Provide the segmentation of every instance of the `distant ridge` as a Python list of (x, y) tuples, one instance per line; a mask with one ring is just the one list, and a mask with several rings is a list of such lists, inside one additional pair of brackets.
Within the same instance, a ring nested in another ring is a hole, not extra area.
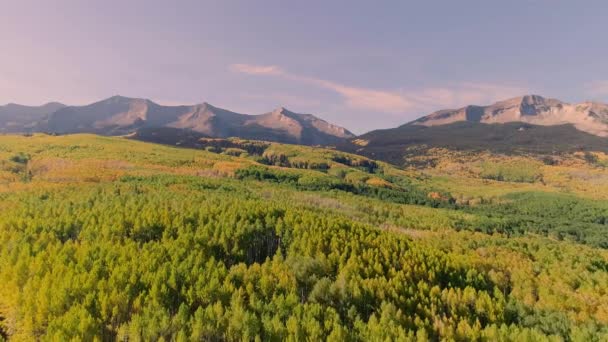
[[(306, 145), (329, 145), (385, 160), (395, 160), (401, 158), (403, 149), (415, 145), (421, 145), (465, 149), (482, 149), (505, 152), (527, 151), (547, 153), (587, 149), (608, 150), (608, 105), (596, 102), (573, 104), (537, 95), (526, 95), (497, 102), (490, 105), (469, 105), (461, 108), (440, 110), (396, 128), (372, 131), (357, 137), (345, 128), (330, 123), (311, 114), (299, 114), (282, 107), (266, 113), (255, 115), (232, 112), (205, 102), (193, 105), (164, 106), (147, 99), (126, 97), (117, 95), (85, 106), (66, 106), (60, 103), (49, 103), (42, 106), (26, 106), (11, 104), (0, 106), (0, 133), (43, 132), (60, 134), (79, 133), (91, 133), (105, 135), (127, 135), (149, 141), (179, 142), (185, 138), (199, 137), (220, 138), (234, 137)], [(391, 158), (380, 157), (389, 154)]]
[(471, 105), (456, 109), (440, 110), (395, 128), (371, 131), (355, 138), (339, 148), (398, 165), (405, 165), (409, 156), (425, 153), (426, 149), (435, 147), (466, 151), (477, 151), (482, 150), (504, 154), (523, 154), (548, 155), (582, 151), (599, 151), (608, 152), (608, 105), (594, 102), (585, 102), (578, 104), (571, 104), (537, 95), (526, 95), (485, 106)]
[(591, 134), (604, 137), (608, 136), (608, 105), (596, 102), (585, 102), (577, 104), (569, 104), (556, 99), (547, 98), (537, 95), (526, 95), (484, 106), (471, 105), (457, 109), (450, 109), (437, 111), (412, 122), (411, 124), (430, 126), (434, 126), (463, 121), (486, 123), (498, 123), (521, 122), (538, 125), (549, 126), (568, 124), (574, 125), (577, 129)]
[(57, 102), (50, 102), (40, 106), (28, 106), (11, 103), (0, 107), (0, 133), (15, 133), (30, 130), (35, 126), (37, 122), (43, 119), (50, 114), (66, 106), (65, 105)]
[[(160, 135), (169, 132), (176, 134), (189, 134), (193, 133), (208, 137), (218, 138), (235, 137), (310, 145), (330, 145), (355, 136), (346, 129), (327, 122), (313, 115), (294, 113), (282, 107), (266, 114), (254, 115), (236, 113), (205, 103), (193, 105), (171, 106), (164, 106), (147, 99), (113, 96), (85, 106), (46, 105), (42, 107), (29, 107), (14, 105), (0, 106), (0, 127), (8, 127), (1, 132), (44, 132), (61, 134), (78, 133), (92, 133), (106, 135), (122, 135), (133, 134), (145, 129), (147, 135), (156, 129)], [(26, 108), (37, 115), (22, 116)]]

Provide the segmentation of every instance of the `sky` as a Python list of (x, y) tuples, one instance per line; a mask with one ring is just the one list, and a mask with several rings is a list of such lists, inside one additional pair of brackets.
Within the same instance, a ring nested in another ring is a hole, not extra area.
[(64, 0), (0, 0), (0, 104), (13, 103), (37, 105), (52, 101), (75, 105), (88, 104), (117, 94), (150, 99), (161, 104), (191, 104), (205, 102), (240, 113), (261, 114), (282, 106), (296, 112), (310, 113), (359, 133), (378, 128), (395, 127), (436, 110), (474, 104), (482, 105), (525, 94), (538, 94), (571, 102), (590, 100), (608, 102), (608, 2), (541, 0), (517, 1), (360, 1), (356, 0), (256, 1)]

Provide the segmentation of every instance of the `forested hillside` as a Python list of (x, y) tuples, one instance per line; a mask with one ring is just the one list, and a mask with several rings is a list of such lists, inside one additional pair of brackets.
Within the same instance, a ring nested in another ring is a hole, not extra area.
[[(85, 135), (51, 136), (0, 136), (0, 340), (234, 341), (239, 340), (273, 341), (292, 340), (370, 341), (401, 340), (602, 341), (608, 339), (608, 213), (605, 192), (590, 190), (589, 183), (603, 190), (604, 154), (570, 156), (553, 162), (502, 157), (482, 158), (486, 163), (467, 155), (430, 154), (428, 158), (412, 157), (410, 162), (426, 166), (404, 170), (364, 157), (331, 150), (234, 139), (197, 141), (198, 149), (175, 148), (124, 139)], [(575, 169), (585, 174), (568, 173)]]
[(608, 152), (608, 139), (577, 130), (573, 125), (563, 125), (543, 126), (519, 122), (512, 122), (500, 124), (490, 124), (474, 122), (456, 122), (454, 123), (429, 127), (418, 125), (407, 124), (396, 128), (371, 131), (353, 139), (350, 144), (346, 143), (340, 147), (345, 150), (362, 154), (372, 158), (386, 161), (398, 166), (407, 163), (407, 156), (416, 150), (419, 155), (425, 155), (429, 148), (441, 148), (462, 151), (490, 151), (494, 153), (513, 155), (559, 155), (577, 152), (594, 151)]

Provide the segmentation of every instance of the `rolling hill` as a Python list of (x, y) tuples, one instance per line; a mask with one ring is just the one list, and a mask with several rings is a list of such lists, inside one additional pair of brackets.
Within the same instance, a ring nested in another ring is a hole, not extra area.
[[(0, 340), (30, 341), (35, 340), (171, 340), (196, 341), (253, 340), (270, 341), (295, 340), (374, 341), (378, 340), (601, 341), (608, 337), (608, 271), (607, 202), (578, 191), (572, 178), (565, 185), (574, 188), (520, 182), (510, 170), (503, 180), (452, 177), (449, 192), (443, 191), (439, 177), (401, 170), (385, 163), (330, 149), (235, 139), (208, 139), (210, 149), (178, 148), (114, 137), (85, 134), (50, 135), (0, 135)], [(562, 166), (545, 165), (540, 170), (547, 178), (551, 172), (565, 172)], [(597, 178), (579, 175), (585, 189), (597, 186)], [(571, 171), (600, 172), (587, 165)], [(488, 164), (484, 173), (500, 171)], [(511, 160), (495, 160), (506, 167)]]

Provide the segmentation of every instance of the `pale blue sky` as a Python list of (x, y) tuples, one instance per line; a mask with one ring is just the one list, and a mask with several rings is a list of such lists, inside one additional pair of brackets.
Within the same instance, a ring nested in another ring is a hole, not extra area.
[(608, 102), (608, 2), (601, 1), (304, 1), (160, 1), (0, 0), (0, 103), (41, 104), (50, 100), (73, 104), (83, 104), (117, 94), (147, 98), (166, 104), (207, 102), (236, 111), (255, 114), (283, 106), (295, 111), (312, 113), (360, 133), (370, 129), (396, 126), (434, 110), (473, 103), (482, 104), (526, 93), (535, 93), (574, 102), (591, 99)]

